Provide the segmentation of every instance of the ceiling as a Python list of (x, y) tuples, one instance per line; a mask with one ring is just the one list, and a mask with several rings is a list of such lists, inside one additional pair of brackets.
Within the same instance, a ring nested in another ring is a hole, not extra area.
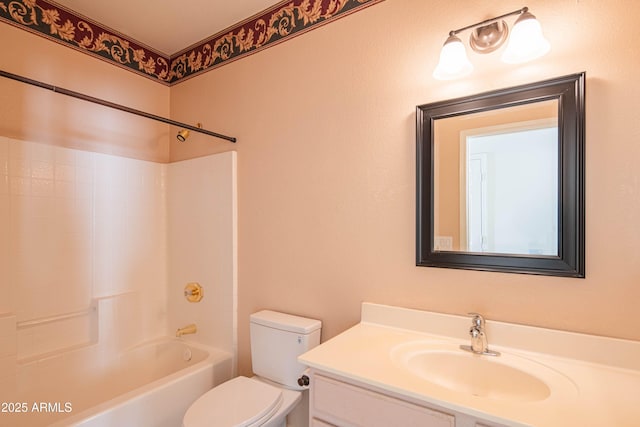
[(116, 0), (105, 1), (84, 0), (56, 0), (56, 3), (103, 25), (168, 56), (172, 55), (260, 12), (279, 2), (278, 0)]

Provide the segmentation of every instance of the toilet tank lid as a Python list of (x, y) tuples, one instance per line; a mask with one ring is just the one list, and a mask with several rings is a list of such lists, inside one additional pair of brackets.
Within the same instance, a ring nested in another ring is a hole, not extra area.
[(309, 334), (321, 328), (321, 321), (319, 320), (302, 317), (268, 310), (262, 310), (262, 311), (255, 313), (250, 316), (250, 322), (252, 323), (286, 331), (304, 334)]

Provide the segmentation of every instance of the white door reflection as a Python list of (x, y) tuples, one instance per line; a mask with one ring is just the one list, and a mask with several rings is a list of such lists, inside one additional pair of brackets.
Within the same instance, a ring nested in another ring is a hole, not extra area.
[[(467, 237), (467, 248), (472, 252), (483, 252), (488, 250), (487, 242), (488, 226), (488, 209), (487, 204), (489, 198), (487, 194), (487, 153), (470, 153), (468, 157), (467, 166), (468, 171), (467, 190), (467, 225), (469, 231)], [(475, 144), (471, 144), (474, 138), (468, 138), (467, 145), (473, 148)]]
[(461, 151), (466, 179), (459, 181), (466, 187), (459, 192), (467, 198), (463, 202), (466, 207), (461, 213), (460, 227), (462, 236), (466, 235), (466, 247), (472, 252), (544, 255), (558, 255), (557, 229), (558, 231), (558, 151), (557, 126), (544, 121), (511, 124), (507, 129), (476, 129), (463, 132), (461, 143)]

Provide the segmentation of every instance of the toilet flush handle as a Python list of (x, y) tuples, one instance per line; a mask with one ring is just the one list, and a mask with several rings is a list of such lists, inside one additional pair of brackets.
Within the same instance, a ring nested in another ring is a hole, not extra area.
[(302, 387), (308, 387), (310, 382), (310, 380), (308, 376), (306, 375), (302, 375), (297, 381), (298, 385)]

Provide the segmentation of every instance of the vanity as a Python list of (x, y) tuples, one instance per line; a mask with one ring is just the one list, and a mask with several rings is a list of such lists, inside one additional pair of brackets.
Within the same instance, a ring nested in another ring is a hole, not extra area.
[(532, 426), (546, 427), (589, 426), (631, 427), (640, 425), (640, 342), (587, 335), (487, 320), (483, 327), (489, 349), (499, 355), (478, 354), (459, 348), (471, 344), (472, 317), (443, 314), (368, 303), (363, 303), (360, 323), (299, 357), (300, 362), (310, 367), (310, 426), (367, 426), (477, 427)]

